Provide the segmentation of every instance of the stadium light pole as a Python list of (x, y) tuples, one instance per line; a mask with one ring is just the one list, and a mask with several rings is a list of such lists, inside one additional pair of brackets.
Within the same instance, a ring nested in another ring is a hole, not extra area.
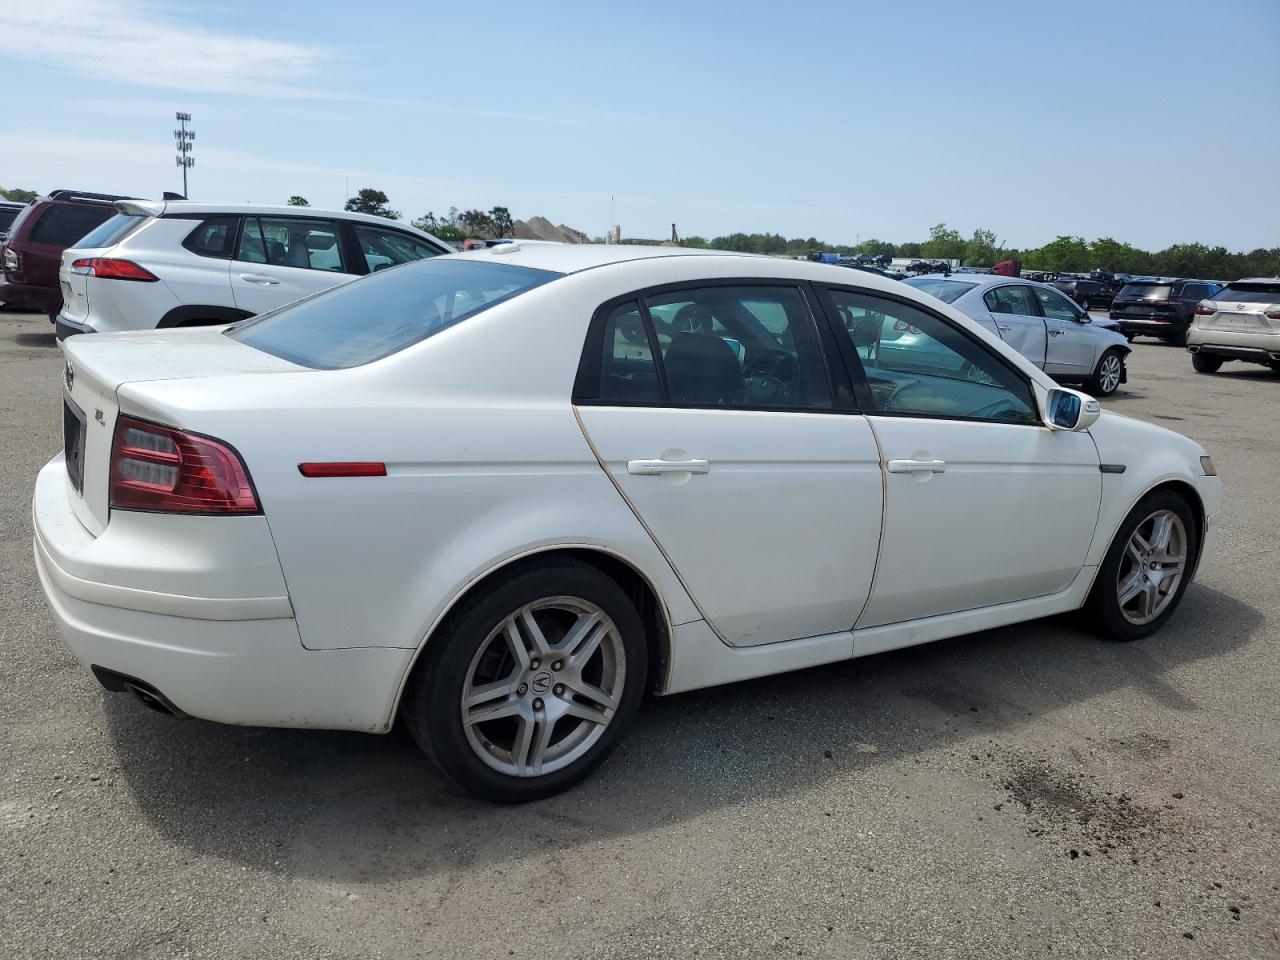
[(173, 131), (178, 152), (175, 158), (176, 165), (182, 168), (183, 182), (183, 198), (188, 199), (187, 173), (188, 169), (194, 166), (195, 161), (192, 155), (195, 132), (187, 128), (187, 124), (192, 121), (191, 113), (177, 112), (174, 117), (179, 123), (179, 128)]

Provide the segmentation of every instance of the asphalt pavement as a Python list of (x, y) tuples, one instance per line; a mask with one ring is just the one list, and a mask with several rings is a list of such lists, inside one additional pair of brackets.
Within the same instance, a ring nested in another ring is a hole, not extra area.
[(619, 751), (584, 785), (558, 798), (517, 808), (493, 807), (456, 794), (399, 731), (384, 736), (239, 728), (164, 717), (100, 688), (56, 638), (31, 561), (30, 496), (37, 468), (60, 448), (60, 355), (45, 317), (0, 313), (0, 855), (0, 958), (654, 958), (1280, 957), (1280, 537), (1280, 373), (1233, 364), (1216, 376), (1196, 375), (1184, 350), (1140, 339), (1131, 358), (1129, 383), (1104, 406), (1187, 433), (1209, 448), (1225, 481), (1226, 507), (1213, 554), (1163, 632), (1128, 646), (1095, 639), (1060, 617), (822, 668), (649, 702)]

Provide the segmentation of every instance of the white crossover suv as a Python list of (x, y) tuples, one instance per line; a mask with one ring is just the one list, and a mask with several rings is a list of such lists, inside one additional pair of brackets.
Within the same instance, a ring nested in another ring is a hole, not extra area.
[(1187, 337), (1187, 349), (1191, 352), (1194, 370), (1201, 373), (1216, 373), (1226, 361), (1237, 360), (1258, 363), (1280, 371), (1280, 277), (1245, 279), (1234, 281), (1196, 306)]
[(447, 244), (413, 227), (375, 216), (298, 207), (127, 200), (116, 203), (117, 213), (64, 252), (59, 274), (63, 305), (55, 321), (58, 339), (81, 333), (224, 324), (256, 315), (362, 275), (391, 266), (453, 252)]

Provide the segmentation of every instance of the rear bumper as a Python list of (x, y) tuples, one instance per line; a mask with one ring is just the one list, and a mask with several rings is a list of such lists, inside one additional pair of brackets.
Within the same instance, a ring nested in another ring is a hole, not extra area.
[(52, 314), (61, 308), (61, 295), (60, 290), (32, 284), (6, 281), (0, 283), (0, 303), (12, 308)]
[[(85, 667), (130, 678), (159, 693), (177, 712), (213, 721), (248, 725), (325, 728), (384, 733), (391, 726), (396, 692), (414, 651), (376, 647), (309, 652), (303, 647), (286, 597), (217, 597), (195, 596), (145, 589), (128, 582), (139, 574), (127, 539), (108, 552), (93, 547), (111, 538), (112, 524), (100, 538), (93, 538), (78, 521), (68, 500), (65, 466), (58, 457), (40, 472), (33, 504), (35, 565), (60, 637)], [(93, 554), (118, 557), (118, 570)]]
[(95, 333), (94, 328), (88, 325), (67, 319), (60, 313), (55, 320), (55, 331), (56, 339), (61, 341), (70, 336), (87, 333)]
[(1112, 318), (1122, 332), (1127, 333), (1147, 333), (1165, 336), (1183, 331), (1188, 328), (1190, 320), (1175, 317), (1155, 316), (1134, 316), (1123, 315)]
[(1187, 347), (1192, 353), (1201, 352), (1229, 358), (1268, 363), (1280, 362), (1280, 332), (1245, 332), (1214, 328), (1202, 328), (1193, 326), (1188, 333)]

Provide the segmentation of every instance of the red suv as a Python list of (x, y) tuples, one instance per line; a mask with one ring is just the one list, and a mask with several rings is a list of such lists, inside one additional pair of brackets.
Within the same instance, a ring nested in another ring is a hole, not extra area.
[(62, 252), (76, 243), (86, 234), (115, 214), (114, 201), (128, 198), (69, 190), (58, 190), (32, 202), (19, 213), (8, 230), (8, 238), (0, 254), (0, 302), (11, 307), (47, 313), (52, 321), (56, 316), (63, 301), (58, 281)]

